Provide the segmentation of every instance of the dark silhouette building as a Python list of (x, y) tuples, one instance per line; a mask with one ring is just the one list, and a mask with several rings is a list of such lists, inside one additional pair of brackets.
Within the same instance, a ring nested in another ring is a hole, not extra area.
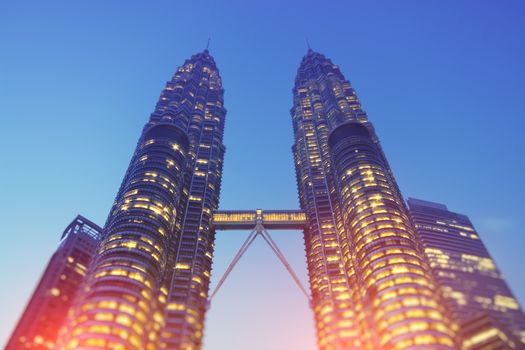
[(27, 349), (44, 350), (53, 349), (59, 330), (63, 323), (70, 307), (81, 286), (100, 239), (101, 228), (92, 222), (79, 215), (68, 226), (62, 234), (59, 246), (51, 258), (36, 288), (6, 347), (6, 350), (18, 350)]

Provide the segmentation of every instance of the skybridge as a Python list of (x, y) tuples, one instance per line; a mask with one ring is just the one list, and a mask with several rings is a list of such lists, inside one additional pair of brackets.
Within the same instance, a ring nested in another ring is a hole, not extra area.
[(212, 222), (215, 230), (250, 230), (255, 228), (259, 222), (265, 229), (291, 230), (302, 230), (306, 224), (306, 217), (305, 213), (299, 210), (264, 210), (258, 209), (256, 210), (230, 210), (218, 211), (214, 213)]
[(251, 231), (232, 261), (210, 296), (208, 302), (209, 307), (213, 299), (238, 262), (256, 238), (261, 236), (284, 266), (297, 286), (305, 296), (311, 306), (311, 299), (306, 287), (304, 287), (297, 275), (267, 230), (271, 229), (282, 230), (303, 230), (307, 222), (306, 214), (299, 210), (267, 210), (257, 209), (255, 210), (231, 210), (217, 211), (213, 214), (212, 223), (213, 227), (217, 230), (247, 230)]

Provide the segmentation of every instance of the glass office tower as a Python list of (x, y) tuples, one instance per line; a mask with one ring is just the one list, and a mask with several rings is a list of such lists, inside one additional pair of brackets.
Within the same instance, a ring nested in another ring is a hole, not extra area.
[(521, 343), (521, 347), (525, 347), (525, 316), (503, 277), (468, 217), (464, 215), (449, 211), (446, 205), (410, 198), (408, 202), (411, 214), (441, 291), (449, 309), (459, 324), (464, 325), (469, 325), (469, 332), (473, 333), (473, 321), (486, 314), (485, 319), (492, 318), (494, 323)]
[(320, 350), (373, 349), (455, 349), (453, 331), (435, 289), (434, 282), (416, 236), (403, 200), (371, 124), (361, 106), (355, 91), (336, 65), (319, 53), (309, 50), (299, 66), (293, 91), (293, 106), (291, 111), (295, 141), (293, 148), (301, 209), (306, 212), (308, 224), (304, 234), (313, 307), (315, 315)]
[(79, 291), (90, 263), (98, 245), (102, 229), (94, 223), (79, 215), (68, 226), (62, 234), (59, 246), (51, 258), (30, 300), (5, 349), (10, 350), (20, 350), (24, 349), (43, 350), (53, 349), (59, 330), (65, 319), (73, 300)]
[(82, 349), (142, 350), (147, 349), (198, 349), (202, 338), (202, 327), (207, 298), (213, 248), (214, 232), (210, 224), (212, 212), (217, 209), (220, 186), (224, 148), (222, 141), (225, 112), (221, 79), (213, 59), (206, 50), (185, 61), (166, 85), (148, 122), (145, 126), (105, 226), (100, 248), (89, 274), (85, 295), (77, 307), (61, 348)]

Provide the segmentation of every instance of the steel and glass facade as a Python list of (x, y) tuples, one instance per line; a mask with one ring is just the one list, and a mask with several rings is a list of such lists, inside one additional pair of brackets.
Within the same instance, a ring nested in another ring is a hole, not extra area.
[(21, 350), (25, 349), (42, 350), (53, 349), (60, 329), (75, 298), (79, 292), (87, 271), (98, 245), (102, 229), (91, 221), (79, 215), (70, 223), (62, 234), (59, 246), (51, 258), (36, 288), (5, 349), (10, 350)]
[(371, 124), (362, 108), (354, 90), (336, 65), (319, 53), (309, 50), (300, 65), (293, 90), (294, 102), (291, 112), (295, 139), (293, 147), (301, 209), (305, 211), (308, 221), (304, 234), (314, 313), (316, 318), (319, 346), (323, 350), (352, 349), (455, 349), (453, 330), (436, 292), (433, 279), (419, 244), (403, 200)]
[(207, 298), (213, 248), (214, 232), (211, 226), (211, 218), (218, 205), (224, 147), (222, 143), (225, 112), (221, 79), (213, 59), (206, 50), (193, 56), (179, 68), (163, 90), (155, 109), (143, 131), (105, 226), (97, 257), (92, 266), (82, 300), (75, 308), (61, 349), (105, 349), (122, 350), (167, 349), (199, 349), (202, 337), (202, 327)]
[(475, 322), (481, 315), (486, 314), (486, 318), (492, 318), (499, 328), (516, 339), (519, 346), (525, 348), (525, 316), (521, 308), (471, 222), (467, 216), (450, 211), (442, 204), (410, 198), (408, 202), (411, 214), (433, 272), (448, 308), (459, 324), (468, 325), (472, 334), (473, 324), (479, 324), (479, 321)]

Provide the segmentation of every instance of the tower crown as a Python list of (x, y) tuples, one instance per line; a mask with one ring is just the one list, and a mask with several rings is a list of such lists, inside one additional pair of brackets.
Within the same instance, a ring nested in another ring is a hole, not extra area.
[(302, 59), (296, 75), (295, 84), (296, 86), (303, 85), (310, 80), (318, 79), (324, 75), (336, 75), (339, 79), (344, 80), (344, 76), (340, 71), (338, 66), (334, 64), (331, 60), (320, 53), (308, 48), (306, 55)]

